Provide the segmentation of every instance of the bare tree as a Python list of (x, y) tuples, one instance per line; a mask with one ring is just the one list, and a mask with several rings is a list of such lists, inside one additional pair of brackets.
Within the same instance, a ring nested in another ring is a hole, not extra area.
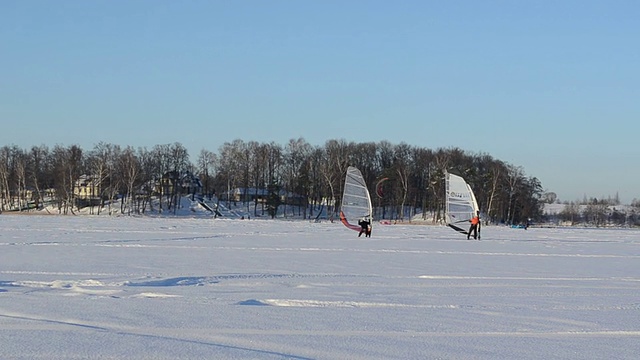
[(179, 200), (182, 196), (181, 180), (183, 176), (187, 171), (190, 166), (188, 151), (181, 143), (177, 142), (168, 146), (168, 161), (170, 168), (170, 173), (172, 174), (171, 183), (171, 195), (169, 201), (168, 209), (173, 209), (175, 214), (181, 205)]
[[(100, 191), (100, 202), (97, 210), (99, 215), (107, 200), (108, 212), (112, 213), (111, 204), (117, 195), (118, 189), (117, 184), (121, 182), (121, 174), (117, 173), (117, 163), (121, 148), (117, 145), (100, 142), (94, 146), (93, 150), (88, 155), (86, 161), (89, 175), (94, 181), (90, 182), (92, 187), (97, 187)], [(91, 206), (90, 211), (93, 212), (93, 206)]]
[(325, 206), (326, 206), (327, 192), (326, 190), (328, 186), (325, 181), (325, 179), (322, 175), (322, 165), (325, 154), (324, 150), (320, 147), (314, 147), (311, 152), (309, 159), (310, 163), (309, 175), (310, 179), (309, 190), (309, 199), (311, 200), (310, 213), (310, 217), (314, 217), (314, 210), (318, 208), (318, 213), (316, 220), (321, 216)]
[(53, 150), (52, 154), (53, 160), (53, 167), (55, 187), (55, 194), (58, 205), (58, 212), (66, 214), (70, 211), (74, 214), (73, 207), (75, 204), (74, 190), (75, 182), (79, 178), (83, 171), (83, 154), (81, 149), (78, 145), (73, 145), (67, 148), (60, 145), (56, 145)]
[(27, 153), (23, 150), (15, 147), (13, 153), (16, 188), (16, 192), (19, 212), (28, 208), (28, 201), (31, 200), (26, 198), (26, 193), (28, 161), (28, 157)]
[(225, 184), (226, 191), (227, 207), (230, 207), (231, 193), (232, 189), (236, 188), (238, 183), (242, 182), (242, 169), (241, 164), (243, 153), (245, 146), (244, 141), (237, 139), (230, 143), (224, 143), (220, 150), (220, 166), (218, 174), (222, 179)]
[(268, 148), (267, 165), (267, 188), (269, 193), (267, 202), (268, 210), (273, 218), (277, 214), (277, 210), (280, 203), (278, 196), (281, 188), (282, 188), (282, 182), (283, 150), (281, 146), (271, 141)]
[(3, 146), (0, 150), (0, 184), (1, 196), (2, 200), (0, 204), (0, 212), (6, 210), (8, 205), (11, 200), (11, 188), (9, 184), (10, 175), (10, 171), (11, 149), (9, 146)]
[[(376, 167), (378, 170), (378, 177), (381, 178), (386, 177), (390, 179), (386, 183), (388, 188), (390, 185), (390, 190), (387, 194), (393, 194), (395, 189), (394, 187), (397, 183), (395, 177), (395, 173), (393, 170), (394, 158), (395, 154), (394, 145), (385, 140), (380, 142), (376, 146)], [(395, 202), (392, 196), (386, 195), (383, 199), (379, 199), (379, 204), (382, 213), (379, 217), (386, 218), (387, 214), (387, 207), (391, 207), (392, 210), (395, 206)]]
[(494, 206), (494, 201), (498, 195), (499, 185), (502, 181), (502, 176), (504, 167), (498, 163), (494, 163), (491, 167), (488, 174), (490, 181), (491, 187), (489, 193), (489, 197), (487, 207), (488, 215), (489, 219), (493, 219), (495, 217)]
[[(160, 213), (164, 212), (163, 202), (166, 197), (171, 197), (173, 193), (172, 184), (175, 180), (174, 178), (167, 179), (166, 176), (174, 176), (169, 174), (173, 169), (173, 163), (171, 157), (172, 152), (170, 144), (165, 144), (163, 145), (155, 145), (152, 151), (152, 166), (148, 167), (154, 172), (154, 179), (159, 185), (157, 189), (158, 193), (158, 204)], [(167, 199), (169, 211), (171, 208), (171, 201)]]
[(130, 215), (135, 206), (136, 184), (139, 184), (139, 178), (142, 171), (142, 165), (137, 157), (133, 148), (129, 146), (124, 149), (120, 156), (119, 163), (119, 172), (121, 173), (123, 182), (126, 186), (122, 197), (121, 206), (121, 213), (126, 213)]
[(327, 157), (322, 167), (323, 174), (331, 190), (331, 197), (333, 203), (336, 204), (331, 215), (331, 220), (340, 207), (340, 200), (344, 185), (344, 180), (349, 164), (350, 153), (349, 152), (350, 145), (344, 140), (330, 140), (325, 143), (325, 148)]
[(151, 198), (154, 193), (156, 182), (160, 178), (156, 176), (160, 171), (158, 170), (159, 166), (155, 151), (150, 151), (143, 147), (138, 149), (137, 153), (137, 157), (141, 167), (140, 179), (141, 189), (139, 189), (141, 193), (140, 203), (136, 205), (140, 213), (145, 213), (147, 205), (148, 203), (153, 210)]
[(214, 153), (208, 150), (202, 149), (199, 155), (197, 162), (197, 169), (200, 174), (200, 179), (203, 184), (203, 193), (207, 195), (210, 201), (215, 191), (213, 180), (218, 163), (218, 156)]
[(601, 227), (606, 223), (607, 219), (607, 209), (608, 207), (606, 201), (600, 201), (593, 197), (585, 207), (583, 214), (586, 222), (594, 225), (597, 227)]
[(508, 205), (507, 218), (509, 223), (512, 224), (514, 221), (514, 212), (515, 202), (514, 204), (515, 197), (518, 191), (519, 184), (520, 184), (523, 178), (523, 171), (521, 167), (517, 167), (510, 164), (507, 168), (507, 173), (508, 195)]
[(258, 205), (261, 205), (260, 217), (265, 214), (265, 207), (267, 184), (267, 173), (269, 152), (270, 144), (265, 144), (251, 143), (249, 147), (253, 164), (252, 173), (252, 183), (256, 190), (260, 192), (260, 199), (257, 193), (254, 199), (254, 208), (253, 212), (254, 216), (258, 216)]
[(43, 145), (39, 147), (32, 147), (31, 152), (30, 171), (29, 169), (30, 183), (34, 190), (34, 196), (35, 208), (38, 209), (43, 205), (42, 203), (44, 198), (42, 190), (43, 183), (46, 188), (50, 187), (47, 174), (49, 174), (48, 163), (49, 153), (48, 148)]
[(404, 221), (405, 213), (404, 215), (406, 199), (408, 195), (409, 187), (410, 166), (409, 166), (411, 147), (405, 143), (401, 143), (394, 148), (394, 170), (401, 186), (402, 191), (400, 195), (399, 218)]
[(439, 149), (434, 155), (434, 161), (430, 169), (430, 177), (432, 180), (430, 184), (432, 191), (434, 200), (436, 203), (434, 214), (433, 222), (437, 222), (442, 221), (445, 204), (445, 195), (444, 174), (449, 168), (452, 162), (451, 158), (451, 154), (443, 149)]
[(573, 202), (565, 205), (559, 215), (562, 221), (569, 222), (572, 226), (578, 223), (580, 219), (580, 210), (579, 205)]
[(412, 209), (415, 211), (420, 208), (422, 212), (422, 219), (426, 221), (426, 215), (428, 211), (428, 202), (430, 173), (429, 168), (433, 155), (431, 151), (429, 150), (417, 147), (413, 147), (411, 157), (411, 166), (414, 179), (413, 188), (414, 188), (413, 203)]
[[(312, 148), (302, 137), (297, 139), (290, 139), (285, 149), (283, 158), (284, 162), (283, 181), (286, 186), (287, 193), (293, 193), (308, 196), (308, 185), (304, 183), (308, 182), (308, 166), (310, 153)], [(284, 213), (286, 218), (286, 207), (287, 203), (285, 202), (285, 209)], [(305, 205), (304, 218), (306, 218), (306, 207)], [(299, 205), (297, 209), (301, 209)]]

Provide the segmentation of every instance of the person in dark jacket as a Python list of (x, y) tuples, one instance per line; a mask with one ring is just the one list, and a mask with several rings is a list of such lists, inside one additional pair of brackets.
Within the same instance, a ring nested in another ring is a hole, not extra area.
[(360, 219), (357, 224), (361, 226), (361, 229), (358, 235), (359, 238), (363, 233), (365, 233), (365, 237), (370, 237), (371, 235), (371, 226), (370, 221), (364, 218)]

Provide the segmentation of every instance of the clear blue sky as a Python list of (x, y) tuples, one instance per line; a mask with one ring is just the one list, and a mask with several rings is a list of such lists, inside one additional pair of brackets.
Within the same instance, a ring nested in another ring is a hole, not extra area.
[(212, 1), (83, 1), (0, 0), (0, 146), (15, 145), (28, 149), (36, 145), (77, 144), (87, 151), (100, 142), (139, 147), (181, 142), (194, 161), (202, 148), (217, 152), (222, 143), (237, 140), (285, 143), (300, 136), (315, 146), (332, 139), (362, 142), (390, 141), (434, 149), (456, 147), (472, 153), (485, 153), (524, 169), (525, 175), (539, 178), (544, 188), (569, 201), (590, 197), (620, 196), (624, 203), (640, 197), (640, 2), (635, 0), (491, 1), (348, 1)]

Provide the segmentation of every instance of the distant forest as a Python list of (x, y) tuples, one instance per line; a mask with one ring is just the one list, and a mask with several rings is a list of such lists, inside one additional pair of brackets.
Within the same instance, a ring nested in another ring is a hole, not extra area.
[[(100, 143), (87, 152), (77, 145), (65, 146), (57, 145), (50, 149), (46, 146), (34, 146), (29, 151), (12, 145), (0, 148), (0, 184), (1, 208), (12, 207), (13, 202), (23, 200), (37, 201), (46, 189), (54, 189), (55, 199), (62, 207), (75, 205), (73, 186), (82, 175), (90, 175), (100, 179), (104, 199), (126, 199), (146, 193), (140, 189), (170, 173), (191, 173), (198, 177), (202, 185), (201, 193), (207, 195), (226, 193), (233, 189), (259, 189), (284, 191), (300, 195), (309, 201), (309, 217), (324, 203), (335, 203), (338, 209), (347, 166), (354, 166), (360, 169), (373, 195), (380, 179), (386, 178), (383, 198), (374, 196), (375, 206), (384, 213), (376, 215), (380, 218), (407, 219), (416, 213), (431, 214), (437, 219), (441, 218), (444, 208), (444, 171), (462, 175), (473, 188), (486, 220), (495, 222), (518, 223), (531, 219), (540, 219), (542, 215), (542, 204), (557, 201), (555, 193), (545, 193), (538, 178), (525, 176), (522, 168), (493, 158), (487, 154), (470, 154), (458, 148), (432, 150), (405, 144), (392, 144), (386, 141), (364, 143), (330, 140), (323, 146), (313, 146), (301, 138), (291, 140), (284, 146), (274, 143), (245, 142), (239, 139), (221, 146), (218, 153), (202, 149), (194, 163), (181, 143), (157, 145), (151, 149)], [(20, 194), (28, 194), (36, 199), (21, 199)]]
[[(322, 146), (313, 146), (301, 138), (290, 140), (286, 145), (238, 140), (222, 144), (217, 153), (202, 149), (193, 162), (185, 146), (180, 143), (157, 145), (150, 149), (99, 143), (87, 152), (77, 145), (35, 146), (28, 150), (13, 146), (5, 146), (0, 149), (0, 209), (12, 208), (15, 201), (28, 200), (38, 203), (47, 189), (55, 189), (52, 193), (60, 206), (78, 206), (74, 198), (74, 184), (82, 175), (89, 175), (99, 179), (102, 198), (127, 200), (145, 194), (144, 187), (168, 173), (190, 173), (200, 178), (202, 195), (224, 194), (233, 189), (259, 189), (283, 191), (299, 195), (308, 201), (304, 216), (312, 217), (323, 204), (335, 204), (338, 209), (347, 166), (355, 166), (361, 170), (374, 200), (378, 218), (408, 219), (417, 213), (430, 214), (436, 220), (441, 218), (444, 210), (444, 171), (462, 175), (474, 191), (486, 221), (508, 223), (518, 223), (531, 219), (541, 219), (543, 203), (552, 203), (557, 200), (555, 193), (545, 193), (540, 181), (535, 177), (527, 177), (522, 168), (494, 158), (487, 154), (471, 154), (457, 148), (431, 150), (402, 143), (396, 145), (386, 141), (358, 143), (341, 140), (329, 140)], [(384, 183), (384, 197), (376, 197), (376, 185), (381, 178), (389, 178)], [(31, 194), (31, 199), (23, 199), (25, 194)]]

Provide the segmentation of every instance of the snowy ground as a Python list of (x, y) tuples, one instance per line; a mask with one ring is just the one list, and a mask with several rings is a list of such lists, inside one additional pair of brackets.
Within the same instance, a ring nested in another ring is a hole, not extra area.
[(0, 359), (453, 359), (636, 359), (640, 350), (640, 230), (482, 228), (482, 241), (468, 241), (444, 226), (376, 225), (371, 239), (361, 238), (338, 223), (301, 221), (79, 216), (27, 216), (2, 214), (0, 218)]

